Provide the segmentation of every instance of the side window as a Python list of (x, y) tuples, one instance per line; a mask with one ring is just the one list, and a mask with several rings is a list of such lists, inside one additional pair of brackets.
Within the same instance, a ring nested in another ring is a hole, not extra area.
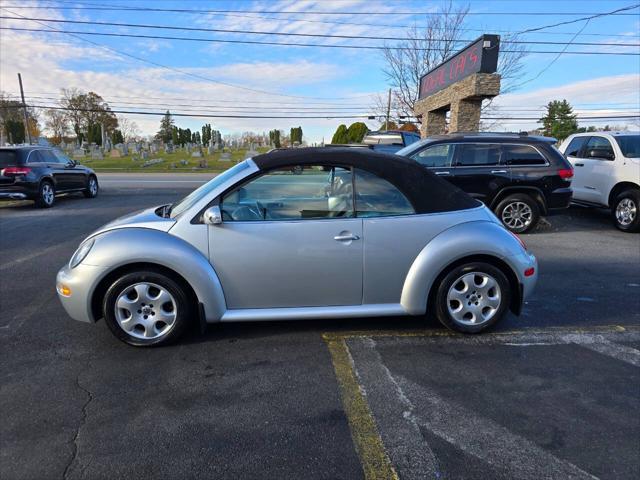
[(43, 162), (59, 164), (63, 162), (56, 157), (51, 150), (39, 150), (38, 153)]
[(61, 152), (57, 150), (52, 150), (48, 152), (54, 157), (55, 157), (57, 163), (68, 164), (71, 160), (66, 155)]
[(546, 160), (534, 147), (527, 145), (503, 145), (503, 152), (502, 163), (508, 165), (515, 166), (546, 165)]
[(461, 150), (457, 160), (457, 166), (487, 166), (498, 165), (500, 160), (500, 144), (491, 144), (479, 143), (477, 144), (462, 144), (458, 147)]
[(43, 155), (43, 151), (41, 150), (32, 150), (27, 156), (27, 163), (31, 164), (36, 163), (44, 163), (48, 161), (48, 159)]
[(450, 144), (438, 144), (426, 148), (411, 156), (411, 158), (426, 167), (450, 167), (452, 160), (455, 146)]
[(376, 217), (414, 214), (415, 212), (411, 204), (401, 191), (387, 181), (367, 171), (355, 169), (356, 209), (357, 217)]
[(579, 137), (574, 137), (569, 144), (565, 152), (565, 156), (569, 156), (578, 157), (579, 154), (588, 137), (581, 136)]
[(586, 144), (585, 154), (589, 157), (594, 159), (611, 160), (615, 158), (615, 154), (609, 140), (603, 137), (597, 136), (593, 136), (589, 138)]
[(222, 198), (221, 207), (224, 222), (241, 221), (275, 221), (354, 217), (353, 204), (352, 175), (351, 170), (338, 167), (314, 166), (295, 166), (271, 171), (229, 192)]

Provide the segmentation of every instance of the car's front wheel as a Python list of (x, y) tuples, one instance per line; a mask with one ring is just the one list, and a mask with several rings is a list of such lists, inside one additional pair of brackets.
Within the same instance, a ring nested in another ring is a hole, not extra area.
[(108, 326), (115, 336), (126, 343), (136, 346), (158, 346), (174, 342), (183, 334), (189, 322), (192, 309), (187, 292), (181, 285), (163, 273), (152, 271), (145, 271), (125, 274), (114, 282), (105, 294), (103, 305), (103, 315)]
[(538, 224), (540, 217), (540, 210), (536, 201), (530, 196), (526, 194), (513, 194), (502, 200), (496, 207), (495, 212), (506, 228), (515, 233), (524, 233), (530, 231)]
[(613, 217), (616, 227), (621, 230), (627, 232), (636, 232), (640, 231), (640, 191), (636, 190), (626, 190), (617, 196), (613, 208)]
[(478, 333), (496, 324), (506, 315), (512, 294), (508, 279), (500, 269), (490, 264), (482, 262), (473, 262), (456, 267), (447, 274), (438, 287), (435, 298), (435, 313), (440, 322), (450, 329), (466, 333)]
[(86, 198), (95, 198), (98, 194), (99, 187), (98, 185), (97, 178), (93, 175), (88, 178), (86, 189), (82, 192)]

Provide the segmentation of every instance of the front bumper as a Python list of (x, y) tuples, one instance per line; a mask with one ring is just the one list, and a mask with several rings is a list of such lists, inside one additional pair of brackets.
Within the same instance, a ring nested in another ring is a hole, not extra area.
[[(75, 320), (79, 321), (92, 323), (96, 321), (92, 314), (91, 301), (94, 290), (100, 280), (106, 271), (106, 267), (101, 267), (88, 265), (81, 264), (72, 269), (70, 269), (67, 263), (58, 273), (56, 279), (56, 289), (61, 302), (68, 315)], [(65, 295), (64, 293), (67, 288), (70, 293)]]

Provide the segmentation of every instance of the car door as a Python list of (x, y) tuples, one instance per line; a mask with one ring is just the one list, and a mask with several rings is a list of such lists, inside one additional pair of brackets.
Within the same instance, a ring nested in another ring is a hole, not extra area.
[(588, 138), (582, 152), (582, 158), (576, 162), (574, 170), (581, 170), (583, 181), (583, 199), (588, 202), (603, 205), (608, 205), (608, 194), (612, 176), (614, 172), (615, 164), (615, 154), (612, 146), (609, 140), (602, 136), (595, 135)]
[(586, 136), (575, 136), (570, 142), (564, 152), (564, 155), (574, 168), (574, 174), (571, 185), (573, 192), (573, 198), (576, 200), (580, 200), (585, 201), (588, 194), (585, 188), (585, 183), (587, 179), (585, 164), (582, 154), (586, 143), (590, 137)]
[(223, 222), (208, 227), (210, 259), (221, 281), (228, 309), (237, 309), (360, 305), (362, 301), (362, 219), (355, 217), (353, 206), (352, 170), (336, 167), (306, 166), (273, 170), (233, 189), (220, 198)]
[(501, 144), (479, 142), (477, 143), (461, 143), (456, 147), (453, 174), (450, 181), (475, 198), (489, 204), (500, 190), (511, 183), (511, 175), (509, 167), (501, 163)]
[(409, 156), (414, 160), (424, 166), (437, 175), (444, 178), (451, 177), (453, 172), (452, 167), (452, 161), (454, 157), (455, 148), (455, 144), (442, 143), (438, 144), (430, 145)]
[(58, 163), (64, 168), (64, 175), (70, 186), (69, 188), (78, 189), (82, 189), (86, 187), (87, 183), (87, 177), (85, 169), (74, 161), (72, 160), (63, 153), (57, 150), (49, 150), (48, 153), (55, 158)]

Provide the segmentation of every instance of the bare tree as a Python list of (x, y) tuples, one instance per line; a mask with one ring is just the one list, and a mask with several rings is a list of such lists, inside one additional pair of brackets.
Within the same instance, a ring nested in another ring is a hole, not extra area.
[[(425, 74), (449, 58), (463, 46), (464, 25), (470, 6), (455, 6), (451, 0), (431, 15), (427, 15), (425, 27), (412, 26), (407, 32), (407, 40), (385, 47), (382, 52), (386, 64), (383, 71), (392, 87), (392, 119), (402, 121), (402, 117), (413, 117), (415, 104), (419, 96), (420, 79)], [(510, 44), (508, 52), (501, 52), (498, 64), (498, 71), (502, 76), (502, 94), (511, 90), (522, 68), (522, 60), (526, 53), (526, 48)], [(387, 108), (387, 96), (380, 96), (374, 100), (373, 109), (378, 117), (385, 117)], [(503, 43), (516, 39), (504, 37)]]
[(140, 135), (140, 130), (136, 122), (129, 119), (125, 117), (120, 116), (118, 119), (118, 123), (119, 129), (123, 135), (123, 139), (125, 143), (134, 139)]
[(64, 112), (59, 110), (50, 109), (45, 111), (45, 125), (47, 129), (51, 131), (54, 144), (60, 144), (63, 138), (69, 131), (69, 124), (67, 116)]

